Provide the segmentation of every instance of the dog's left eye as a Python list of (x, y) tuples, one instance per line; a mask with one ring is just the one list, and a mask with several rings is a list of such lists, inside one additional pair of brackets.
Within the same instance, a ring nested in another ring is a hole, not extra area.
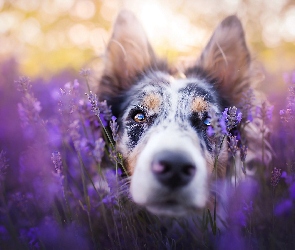
[(142, 113), (138, 113), (136, 114), (135, 114), (133, 118), (135, 122), (141, 123), (145, 121), (146, 119), (145, 115)]
[(211, 124), (211, 120), (208, 116), (207, 118), (205, 118), (203, 122), (206, 126), (210, 126)]

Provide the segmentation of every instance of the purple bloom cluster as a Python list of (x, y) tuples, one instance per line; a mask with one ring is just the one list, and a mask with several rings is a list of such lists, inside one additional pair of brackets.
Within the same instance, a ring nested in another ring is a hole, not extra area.
[(275, 187), (278, 185), (281, 175), (281, 169), (275, 167), (271, 173), (271, 184), (274, 188)]
[(222, 115), (218, 116), (214, 110), (210, 110), (209, 114), (210, 118), (210, 125), (207, 130), (207, 134), (211, 137), (215, 137), (215, 144), (214, 151), (216, 159), (217, 159), (222, 147), (225, 137), (228, 136), (229, 140), (228, 142), (229, 150), (234, 157), (238, 149), (238, 143), (237, 136), (232, 134), (232, 130), (238, 126), (242, 119), (242, 113), (238, 111), (239, 110), (235, 107), (231, 107), (229, 108), (225, 108), (225, 109), (222, 113)]
[(288, 89), (287, 104), (285, 109), (281, 109), (280, 111), (280, 115), (283, 122), (284, 122), (285, 126), (290, 126), (294, 125), (291, 123), (295, 121), (295, 87), (294, 72), (291, 74), (285, 74), (286, 82), (288, 85)]
[(243, 95), (240, 106), (242, 110), (243, 118), (247, 121), (252, 122), (253, 120), (253, 110), (255, 106), (254, 105), (255, 97), (254, 92), (252, 88), (250, 88), (250, 89), (243, 93)]
[(238, 111), (239, 110), (235, 107), (231, 107), (229, 108), (225, 108), (225, 109), (220, 117), (213, 111), (215, 110), (210, 110), (209, 115), (211, 119), (210, 121), (210, 125), (208, 128), (207, 132), (209, 136), (215, 135), (216, 137), (220, 137), (223, 135), (228, 135), (233, 128), (234, 128), (241, 122), (242, 118), (242, 113)]

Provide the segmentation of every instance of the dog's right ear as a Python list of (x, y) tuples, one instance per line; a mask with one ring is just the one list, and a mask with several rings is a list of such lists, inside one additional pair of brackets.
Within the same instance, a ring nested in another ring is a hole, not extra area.
[(216, 79), (215, 85), (224, 98), (230, 101), (231, 105), (237, 105), (241, 99), (243, 93), (249, 86), (251, 59), (249, 51), (246, 44), (244, 32), (241, 22), (236, 16), (229, 16), (222, 21), (216, 29), (207, 45), (203, 51), (197, 63), (197, 66), (205, 70), (210, 78)]
[(141, 24), (132, 12), (123, 9), (119, 14), (115, 22), (112, 35), (107, 47), (105, 55), (104, 68), (103, 76), (102, 76), (99, 89), (99, 95), (108, 100), (124, 91), (128, 89), (136, 76), (152, 65), (156, 60), (155, 54), (148, 41), (147, 37)]

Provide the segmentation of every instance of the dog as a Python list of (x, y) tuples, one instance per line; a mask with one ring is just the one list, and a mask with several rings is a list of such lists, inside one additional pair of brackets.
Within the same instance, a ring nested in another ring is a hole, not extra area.
[[(246, 43), (242, 24), (236, 16), (230, 16), (224, 19), (215, 30), (208, 43), (193, 65), (180, 72), (169, 66), (167, 62), (157, 57), (139, 21), (131, 11), (123, 10), (119, 14), (115, 22), (111, 38), (107, 45), (104, 60), (104, 70), (100, 80), (98, 93), (100, 99), (105, 100), (112, 106), (112, 112), (118, 119), (119, 128), (117, 146), (123, 157), (127, 170), (131, 177), (130, 192), (134, 202), (146, 208), (157, 215), (180, 216), (206, 207), (210, 201), (210, 188), (214, 167), (213, 147), (215, 142), (208, 135), (207, 130), (210, 125), (210, 119), (209, 110), (213, 110), (216, 114), (221, 114), (226, 107), (239, 106), (243, 95), (250, 87), (254, 77), (251, 56)], [(218, 159), (217, 172), (217, 179), (225, 179), (228, 159), (227, 143), (224, 143)], [(252, 137), (259, 137), (259, 130), (253, 133), (256, 128), (250, 125), (245, 129), (252, 132)], [(256, 150), (255, 145), (248, 144), (248, 155)]]

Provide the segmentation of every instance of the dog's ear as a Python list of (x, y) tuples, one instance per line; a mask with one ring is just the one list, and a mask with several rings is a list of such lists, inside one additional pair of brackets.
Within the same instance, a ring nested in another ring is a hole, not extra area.
[(243, 28), (239, 19), (235, 16), (229, 16), (222, 21), (216, 29), (207, 45), (203, 51), (197, 63), (197, 66), (205, 70), (208, 75), (217, 82), (217, 87), (223, 96), (233, 104), (237, 104), (241, 97), (242, 91), (248, 86), (249, 82), (250, 55), (245, 40)]
[(151, 66), (155, 60), (155, 54), (148, 41), (147, 37), (141, 24), (132, 12), (123, 9), (119, 14), (115, 22), (112, 35), (106, 49), (103, 75), (101, 80), (99, 92), (107, 99), (110, 97), (118, 95), (121, 91), (129, 88), (135, 76), (139, 74), (147, 68)]

